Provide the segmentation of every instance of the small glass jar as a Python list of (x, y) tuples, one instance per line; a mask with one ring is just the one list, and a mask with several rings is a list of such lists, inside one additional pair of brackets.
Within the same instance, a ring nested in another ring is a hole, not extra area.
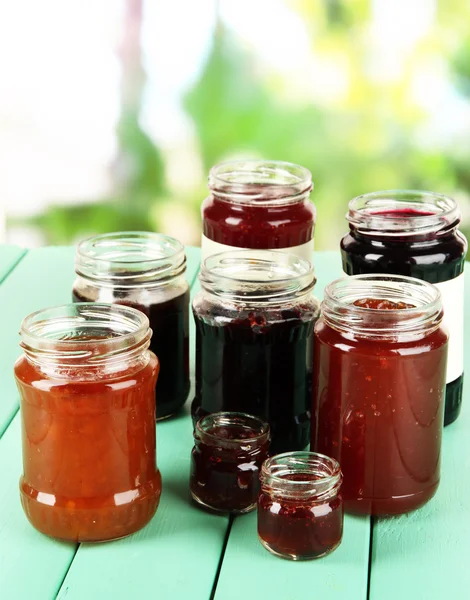
[(158, 359), (148, 350), (151, 333), (147, 317), (139, 311), (129, 307), (85, 303), (45, 309), (27, 316), (21, 326), (22, 346), (24, 353), (15, 364), (15, 376), (20, 395), (23, 448), (23, 475), (20, 481), (21, 503), (31, 524), (41, 532), (58, 539), (82, 542), (101, 541), (119, 538), (135, 532), (148, 523), (155, 513), (161, 495), (161, 476), (156, 466), (155, 399), (155, 385), (159, 369)]
[(458, 228), (460, 221), (460, 213), (457, 203), (451, 198), (437, 193), (409, 190), (375, 192), (357, 197), (349, 203), (348, 219), (350, 231), (341, 242), (343, 268), (347, 275), (382, 273), (410, 276), (435, 284), (441, 291), (444, 310), (444, 320), (449, 332), (449, 356), (446, 379), (445, 425), (452, 423), (460, 413), (463, 389), (463, 368), (464, 268), (468, 242)]
[(191, 456), (190, 492), (194, 500), (201, 505), (212, 510), (237, 514), (249, 512), (255, 508), (259, 491), (259, 472), (262, 464), (268, 455), (270, 437), (268, 424), (253, 416), (234, 412), (219, 412), (204, 417), (197, 422), (194, 433), (195, 444)]
[(294, 560), (307, 560), (325, 556), (338, 547), (342, 540), (343, 526), (343, 506), (340, 491), (342, 476), (340, 467), (336, 460), (323, 455), (311, 452), (292, 452), (273, 456), (263, 464), (261, 472), (261, 490), (258, 501), (258, 534), (261, 544), (272, 553), (278, 556)]
[(73, 285), (73, 302), (101, 302), (125, 304), (136, 308), (147, 314), (153, 334), (149, 347), (158, 357), (161, 368), (157, 392), (157, 419), (163, 419), (175, 413), (184, 405), (190, 390), (189, 367), (189, 285), (185, 278), (186, 260), (183, 246), (178, 240), (159, 234), (146, 232), (121, 232), (97, 236), (81, 242), (77, 249), (75, 270), (78, 275)]
[(222, 163), (213, 167), (209, 175), (209, 187), (212, 193), (202, 204), (203, 233), (201, 247), (202, 260), (213, 254), (236, 249), (267, 249), (293, 253), (306, 260), (312, 261), (314, 231), (316, 211), (309, 198), (313, 185), (310, 171), (300, 166), (282, 161), (263, 161), (253, 160)]
[(217, 254), (206, 259), (200, 271), (201, 291), (194, 297), (193, 310), (196, 326), (196, 393), (192, 405), (194, 423), (205, 414), (222, 411), (237, 411), (255, 415), (269, 423), (272, 437), (271, 452), (304, 449), (308, 443), (310, 432), (311, 380), (314, 323), (319, 314), (319, 303), (312, 292), (315, 281), (314, 272), (309, 262), (288, 254), (252, 250)]
[(342, 493), (346, 510), (358, 514), (389, 515), (405, 513), (424, 505), (435, 493), (439, 484), (448, 336), (442, 326), (443, 313), (440, 292), (435, 286), (413, 278), (381, 274), (355, 276), (338, 280), (326, 287), (321, 316), (315, 327), (315, 352), (313, 404), (312, 449), (340, 460), (344, 478)]

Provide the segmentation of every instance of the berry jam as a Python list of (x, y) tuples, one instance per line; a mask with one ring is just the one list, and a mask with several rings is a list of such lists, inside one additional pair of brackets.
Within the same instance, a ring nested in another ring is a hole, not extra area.
[(259, 469), (268, 455), (269, 445), (269, 427), (258, 419), (247, 415), (226, 412), (213, 414), (204, 418), (197, 424), (194, 436), (195, 444), (191, 456), (190, 490), (195, 501), (207, 508), (218, 511), (236, 513), (245, 513), (255, 508), (259, 490)]
[(349, 205), (350, 232), (341, 240), (341, 252), (344, 272), (349, 275), (380, 273), (410, 276), (438, 285), (443, 297), (445, 319), (450, 332), (448, 368), (446, 382), (445, 426), (452, 423), (460, 413), (463, 389), (463, 281), (459, 278), (463, 273), (468, 242), (458, 230), (460, 219), (457, 204), (450, 198), (430, 192), (375, 192), (355, 199)]
[(144, 303), (131, 301), (116, 290), (112, 291), (112, 298), (109, 297), (109, 292), (101, 291), (98, 295), (94, 294), (92, 298), (88, 298), (74, 289), (72, 296), (74, 302), (105, 301), (130, 306), (141, 310), (149, 319), (153, 333), (150, 344), (150, 348), (158, 357), (161, 367), (161, 371), (157, 385), (157, 419), (165, 418), (175, 413), (184, 405), (190, 389), (189, 368), (189, 290), (168, 300)]
[(396, 302), (385, 299), (367, 298), (356, 300), (353, 304), (358, 307), (370, 309), (381, 310), (399, 310), (411, 308), (414, 308), (414, 305), (403, 302)]
[(271, 449), (273, 453), (303, 449), (308, 445), (310, 431), (311, 378), (313, 359), (313, 327), (318, 314), (318, 303), (313, 302), (304, 306), (247, 310), (201, 304), (193, 309), (196, 326), (196, 394), (191, 407), (194, 421), (206, 414), (221, 411), (238, 411), (255, 415), (268, 422), (271, 428)]

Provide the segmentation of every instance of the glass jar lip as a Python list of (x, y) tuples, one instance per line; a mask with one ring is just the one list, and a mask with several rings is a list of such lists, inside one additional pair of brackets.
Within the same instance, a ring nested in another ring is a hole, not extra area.
[[(243, 445), (245, 446), (265, 444), (270, 438), (270, 428), (269, 424), (260, 418), (247, 413), (232, 411), (219, 411), (221, 412), (211, 413), (200, 418), (196, 423), (195, 432), (203, 441), (209, 441), (214, 444), (221, 445), (225, 447), (231, 447)], [(254, 437), (246, 438), (224, 438), (208, 431), (205, 427), (216, 426), (225, 427), (233, 425), (239, 425), (251, 430), (256, 429), (258, 433)]]
[[(383, 190), (360, 195), (354, 198), (349, 202), (346, 217), (351, 227), (366, 235), (399, 237), (400, 236), (425, 236), (431, 234), (443, 234), (454, 228), (459, 224), (461, 216), (459, 206), (453, 198), (436, 192), (421, 190)], [(418, 211), (414, 214), (400, 215), (400, 211)]]
[(199, 278), (202, 287), (211, 293), (236, 300), (243, 301), (263, 301), (267, 303), (272, 303), (286, 301), (296, 295), (302, 295), (313, 289), (316, 279), (313, 267), (309, 261), (288, 253), (266, 250), (238, 250), (224, 252), (212, 255), (206, 258), (201, 267)]
[[(442, 299), (440, 290), (435, 286), (422, 280), (406, 276), (375, 273), (338, 278), (326, 286), (321, 308), (322, 316), (329, 325), (340, 331), (394, 339), (398, 333), (411, 334), (422, 332), (431, 333), (441, 325), (443, 317)], [(413, 303), (414, 307), (395, 310), (368, 308), (353, 304), (357, 300), (366, 298), (385, 299), (397, 302)]]
[(209, 189), (219, 198), (241, 204), (264, 206), (275, 206), (303, 201), (314, 187), (311, 172), (306, 168), (296, 164), (284, 161), (268, 160), (234, 160), (220, 163), (212, 167), (209, 173), (208, 182)]
[[(152, 332), (146, 315), (137, 309), (125, 305), (86, 302), (60, 305), (39, 310), (25, 317), (21, 323), (20, 332), (22, 340), (20, 344), (28, 357), (37, 363), (50, 362), (59, 362), (63, 364), (99, 365), (106, 361), (121, 361), (123, 355), (130, 357), (135, 353), (141, 353), (148, 348)], [(70, 335), (72, 331), (79, 331), (78, 337)], [(86, 337), (87, 329), (90, 337)], [(103, 335), (97, 335), (100, 330)]]
[(159, 233), (131, 231), (129, 232), (116, 232), (98, 235), (85, 239), (78, 244), (76, 252), (75, 269), (77, 275), (102, 282), (116, 283), (123, 286), (130, 286), (155, 282), (159, 283), (167, 281), (185, 272), (186, 266), (186, 258), (183, 244), (175, 238)]
[[(335, 459), (320, 453), (308, 451), (295, 451), (278, 454), (270, 457), (263, 464), (261, 470), (262, 480), (269, 481), (270, 486), (283, 491), (299, 494), (311, 494), (321, 488), (321, 494), (329, 494), (332, 490), (340, 488), (343, 476), (340, 465)], [(316, 475), (315, 479), (300, 480), (296, 479), (290, 479), (285, 476), (294, 473), (302, 473)], [(326, 473), (319, 470), (322, 466)]]

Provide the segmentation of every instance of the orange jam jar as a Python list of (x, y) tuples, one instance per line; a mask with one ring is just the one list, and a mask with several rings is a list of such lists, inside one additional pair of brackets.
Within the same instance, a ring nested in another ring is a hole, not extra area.
[(21, 501), (26, 515), (34, 527), (43, 533), (59, 539), (84, 542), (110, 540), (129, 535), (146, 525), (155, 514), (161, 494), (161, 477), (156, 465), (156, 419), (155, 386), (159, 370), (159, 360), (148, 349), (152, 333), (146, 316), (134, 308), (107, 304), (83, 303), (60, 306), (39, 311), (25, 318), (21, 327), (23, 354), (15, 364), (15, 374), (21, 401), (23, 456), (23, 475), (20, 480)]

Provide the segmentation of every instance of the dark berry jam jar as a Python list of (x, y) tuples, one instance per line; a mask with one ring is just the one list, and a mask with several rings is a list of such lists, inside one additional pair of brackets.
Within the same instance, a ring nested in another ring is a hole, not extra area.
[(357, 197), (350, 202), (347, 218), (350, 226), (350, 231), (341, 242), (343, 269), (349, 275), (376, 273), (396, 274), (415, 277), (436, 285), (441, 291), (444, 310), (444, 320), (449, 332), (449, 356), (446, 379), (445, 425), (452, 423), (458, 417), (461, 407), (463, 387), (463, 357), (464, 267), (468, 241), (458, 229), (460, 214), (458, 206), (452, 198), (429, 192), (403, 190), (377, 192)]
[(75, 270), (77, 277), (73, 285), (73, 302), (100, 302), (124, 304), (137, 308), (148, 316), (153, 334), (150, 348), (159, 358), (161, 370), (157, 385), (157, 418), (162, 419), (174, 414), (185, 404), (189, 391), (189, 286), (185, 278), (186, 258), (182, 244), (175, 239), (160, 234), (145, 232), (120, 232), (93, 237), (80, 243), (77, 249)]
[(388, 515), (404, 513), (424, 505), (435, 493), (439, 484), (448, 336), (442, 325), (443, 313), (440, 292), (435, 286), (413, 278), (379, 274), (355, 276), (338, 280), (327, 286), (322, 307), (322, 314), (315, 327), (315, 353), (313, 403), (312, 449), (340, 460), (344, 478), (342, 493), (346, 510), (358, 514)]
[(219, 164), (212, 168), (209, 175), (209, 187), (212, 194), (203, 202), (202, 209), (203, 230), (202, 243), (202, 260), (213, 254), (239, 248), (280, 250), (293, 253), (307, 260), (312, 261), (315, 218), (315, 208), (308, 198), (313, 187), (311, 173), (303, 167), (289, 163), (277, 161), (238, 161)]
[(258, 500), (258, 534), (261, 544), (275, 555), (294, 560), (305, 560), (322, 557), (336, 549), (342, 540), (343, 524), (343, 505), (340, 490), (342, 475), (338, 462), (326, 456), (311, 452), (292, 452), (273, 456), (263, 464), (261, 472), (261, 490)]
[(191, 456), (190, 491), (194, 500), (201, 505), (213, 510), (238, 514), (249, 512), (255, 508), (259, 491), (259, 474), (262, 464), (268, 457), (270, 435), (268, 424), (253, 416), (241, 413), (229, 412), (220, 412), (205, 416), (197, 422), (194, 432), (195, 443)]
[(310, 263), (295, 256), (282, 253), (250, 250), (217, 254), (206, 259), (201, 269), (200, 278), (202, 290), (194, 297), (193, 310), (196, 327), (196, 391), (192, 406), (193, 422), (206, 414), (221, 411), (236, 411), (255, 415), (269, 423), (272, 437), (271, 448), (272, 452), (304, 449), (308, 445), (310, 431), (311, 379), (314, 322), (319, 312), (319, 301), (313, 297), (314, 273)]

